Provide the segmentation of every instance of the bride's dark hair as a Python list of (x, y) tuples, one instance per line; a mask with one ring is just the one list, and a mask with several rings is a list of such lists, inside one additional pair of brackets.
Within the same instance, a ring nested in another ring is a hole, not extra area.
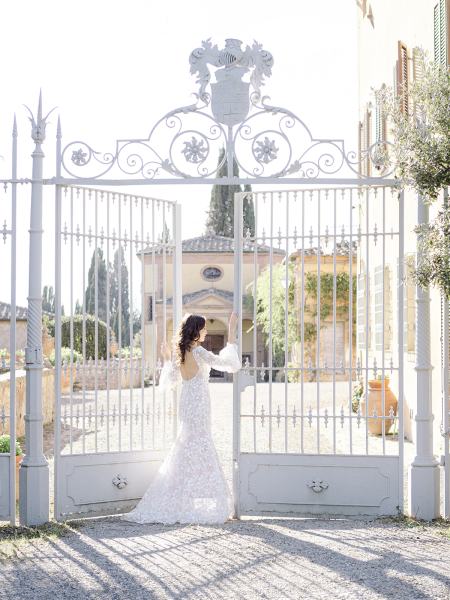
[(206, 320), (202, 315), (191, 314), (184, 317), (178, 329), (175, 345), (175, 350), (176, 360), (178, 364), (184, 363), (186, 352), (192, 348), (193, 343), (199, 340), (200, 336), (200, 331), (206, 326)]

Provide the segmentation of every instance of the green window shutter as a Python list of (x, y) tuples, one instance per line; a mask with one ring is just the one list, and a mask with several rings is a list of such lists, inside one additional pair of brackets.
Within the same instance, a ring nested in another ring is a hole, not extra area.
[(434, 60), (444, 66), (448, 66), (448, 0), (441, 0), (434, 6)]

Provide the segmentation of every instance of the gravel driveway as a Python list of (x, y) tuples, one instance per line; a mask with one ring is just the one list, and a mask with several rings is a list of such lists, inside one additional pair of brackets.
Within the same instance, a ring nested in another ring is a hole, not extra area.
[(231, 599), (344, 599), (367, 600), (384, 598), (441, 600), (450, 598), (450, 540), (430, 529), (383, 521), (283, 519), (255, 519), (227, 523), (221, 526), (183, 526), (137, 525), (108, 517), (86, 521), (81, 528), (68, 535), (48, 541), (32, 540), (18, 547), (14, 558), (0, 561), (0, 589), (2, 598), (14, 600), (93, 599)]

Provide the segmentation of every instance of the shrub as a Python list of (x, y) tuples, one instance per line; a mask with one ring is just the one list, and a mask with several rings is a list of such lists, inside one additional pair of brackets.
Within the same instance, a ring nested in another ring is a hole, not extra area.
[[(95, 326), (96, 320), (94, 316), (90, 315), (85, 315), (86, 342), (86, 359), (95, 358)], [(83, 355), (83, 315), (76, 315), (72, 317), (73, 321), (73, 348), (81, 355)], [(107, 335), (108, 325), (104, 322), (98, 319), (98, 358), (106, 358), (107, 354)], [(63, 317), (61, 324), (61, 342), (63, 347), (70, 348), (70, 317)]]
[[(10, 435), (8, 434), (4, 434), (0, 436), (0, 453), (9, 453), (10, 451)], [(22, 449), (20, 444), (17, 440), (16, 443), (16, 456), (18, 456), (22, 454)]]
[[(61, 347), (61, 364), (70, 364), (71, 358), (71, 349), (67, 347)], [(82, 361), (82, 354), (73, 349), (72, 358), (73, 356), (73, 363), (80, 362)], [(53, 367), (55, 364), (55, 350), (52, 351), (49, 357), (49, 361)]]

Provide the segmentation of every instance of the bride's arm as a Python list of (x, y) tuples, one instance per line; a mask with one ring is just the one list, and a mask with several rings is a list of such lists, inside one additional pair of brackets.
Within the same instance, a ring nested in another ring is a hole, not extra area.
[(161, 391), (174, 390), (180, 381), (180, 372), (178, 367), (172, 359), (169, 344), (166, 342), (161, 345), (161, 352), (164, 360), (164, 364), (160, 374), (159, 383), (159, 387)]
[(237, 314), (233, 312), (229, 320), (228, 337), (228, 344), (222, 349), (218, 355), (211, 352), (200, 346), (196, 348), (196, 352), (200, 355), (203, 361), (213, 368), (220, 371), (230, 372), (232, 373), (237, 371), (242, 367), (236, 343)]

